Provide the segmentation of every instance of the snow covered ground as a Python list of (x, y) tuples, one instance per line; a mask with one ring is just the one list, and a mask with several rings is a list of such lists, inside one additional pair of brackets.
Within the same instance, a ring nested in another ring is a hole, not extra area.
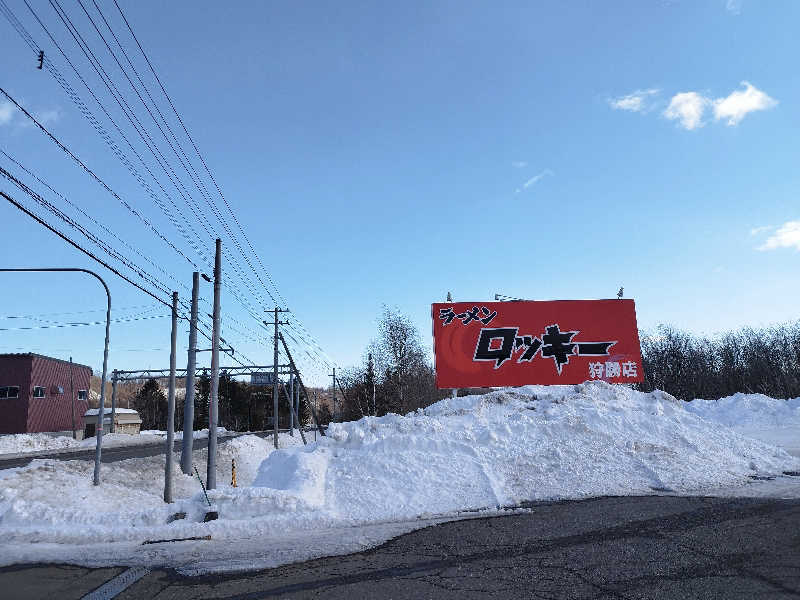
[[(723, 421), (753, 423), (747, 412), (782, 411), (786, 401), (773, 401), (765, 406), (731, 400), (715, 410), (703, 402), (687, 404), (661, 392), (646, 394), (597, 381), (580, 385), (499, 390), (486, 395), (448, 399), (406, 416), (390, 415), (330, 426), (329, 436), (303, 447), (298, 436), (281, 435), (281, 449), (274, 452), (270, 441), (247, 435), (220, 444), (218, 489), (208, 492), (220, 520), (202, 524), (207, 507), (197, 479), (175, 473), (175, 503), (167, 505), (162, 502), (163, 456), (104, 464), (102, 487), (92, 487), (90, 462), (35, 460), (28, 467), (0, 471), (0, 565), (29, 561), (65, 561), (88, 565), (121, 564), (174, 567), (188, 573), (255, 568), (362, 549), (439, 520), (494, 513), (526, 501), (660, 493), (730, 495), (737, 490), (766, 489), (761, 484), (782, 485), (768, 494), (800, 496), (799, 478), (783, 477), (782, 472), (800, 470), (800, 460), (779, 447), (740, 434)], [(148, 544), (142, 542), (209, 535), (211, 540)], [(237, 460), (238, 488), (229, 486), (231, 457)], [(205, 450), (198, 450), (193, 458), (204, 478)], [(800, 432), (800, 419), (793, 413), (778, 420), (784, 426), (793, 418), (795, 431)], [(186, 512), (186, 518), (167, 523), (171, 513)]]
[(705, 419), (726, 425), (741, 434), (783, 447), (791, 454), (800, 457), (800, 398), (785, 400), (771, 398), (760, 394), (738, 394), (717, 400), (694, 400), (686, 405), (687, 410)]
[[(95, 448), (96, 440), (94, 436), (83, 440), (74, 440), (70, 437), (62, 436), (53, 436), (41, 433), (33, 434), (18, 434), (0, 435), (0, 455), (15, 454), (22, 454), (34, 452), (55, 451), (69, 449), (86, 449)], [(138, 435), (114, 433), (106, 433), (103, 437), (103, 447), (109, 447), (161, 443), (166, 439), (166, 431), (152, 430), (144, 430)], [(194, 439), (208, 438), (208, 429), (194, 431)], [(182, 439), (183, 431), (175, 432), (175, 440)], [(219, 436), (227, 433), (226, 428), (218, 428)]]

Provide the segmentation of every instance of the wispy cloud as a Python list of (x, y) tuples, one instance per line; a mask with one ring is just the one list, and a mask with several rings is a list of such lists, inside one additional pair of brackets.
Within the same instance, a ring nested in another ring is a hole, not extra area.
[(523, 183), (521, 187), (516, 189), (514, 193), (519, 193), (529, 188), (537, 183), (546, 176), (555, 176), (554, 172), (548, 168), (535, 175)]
[(778, 228), (758, 249), (762, 251), (774, 250), (780, 248), (794, 248), (800, 252), (800, 221), (788, 221)]
[[(734, 90), (729, 95), (715, 99), (705, 94), (695, 91), (680, 92), (671, 97), (667, 106), (661, 113), (663, 117), (677, 122), (678, 126), (686, 130), (696, 130), (706, 125), (706, 111), (711, 111), (715, 122), (724, 121), (729, 126), (737, 126), (749, 113), (774, 108), (779, 102), (747, 81), (741, 81), (742, 89)], [(631, 94), (609, 99), (609, 105), (616, 110), (645, 113), (658, 106), (658, 98), (659, 90), (658, 89), (638, 90)]]
[(607, 99), (609, 104), (614, 110), (624, 110), (634, 112), (648, 112), (652, 107), (652, 102), (659, 93), (660, 89), (653, 88), (644, 90), (637, 90), (630, 94), (614, 98)]
[(774, 229), (774, 227), (772, 226), (760, 226), (754, 228), (750, 230), (750, 236), (755, 236), (767, 231)]
[(667, 108), (663, 113), (663, 116), (669, 119), (679, 121), (679, 125), (686, 130), (693, 130), (703, 126), (702, 116), (710, 102), (710, 100), (696, 92), (683, 92), (673, 96)]
[(726, 11), (734, 16), (738, 16), (741, 12), (742, 4), (742, 0), (727, 0), (725, 7)]
[(511, 163), (512, 167), (520, 169), (526, 167), (529, 163), (525, 161), (514, 161)]
[(755, 87), (747, 81), (740, 83), (746, 89), (734, 91), (726, 97), (714, 101), (714, 112), (715, 120), (727, 119), (727, 126), (736, 126), (750, 112), (769, 109), (777, 105), (777, 101)]
[(14, 113), (16, 109), (12, 103), (8, 101), (0, 101), (0, 126), (10, 123), (13, 117)]

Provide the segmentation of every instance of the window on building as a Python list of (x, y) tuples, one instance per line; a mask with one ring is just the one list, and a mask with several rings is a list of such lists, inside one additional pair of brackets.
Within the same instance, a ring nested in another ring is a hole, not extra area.
[[(19, 397), (19, 386), (9, 386), (7, 389), (7, 398), (11, 399), (15, 399)], [(0, 397), (3, 397), (1, 390), (0, 392)]]
[(77, 396), (78, 400), (87, 400), (88, 398), (87, 394), (87, 390), (78, 390), (78, 394)]
[(8, 387), (0, 387), (0, 399), (7, 398), (8, 396)]
[(41, 386), (35, 386), (33, 392), (33, 397), (36, 398), (44, 398), (45, 396), (45, 387)]

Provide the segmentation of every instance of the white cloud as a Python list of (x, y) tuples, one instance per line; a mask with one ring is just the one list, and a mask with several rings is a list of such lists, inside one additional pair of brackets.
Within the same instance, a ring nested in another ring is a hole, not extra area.
[(673, 96), (668, 107), (663, 113), (666, 118), (679, 121), (681, 126), (687, 130), (693, 130), (703, 126), (702, 117), (711, 100), (696, 92), (683, 92)]
[(15, 111), (15, 107), (11, 102), (7, 101), (2, 101), (0, 104), (0, 125), (8, 124), (11, 120)]
[(774, 229), (774, 227), (772, 226), (760, 226), (754, 228), (750, 230), (750, 234), (751, 236), (755, 236), (761, 233)]
[(611, 107), (617, 110), (625, 110), (635, 112), (647, 112), (651, 107), (649, 101), (655, 97), (661, 91), (655, 88), (644, 90), (639, 90), (627, 95), (609, 99), (608, 102)]
[(523, 168), (527, 166), (529, 164), (525, 161), (514, 161), (511, 163), (514, 168)]
[(763, 245), (757, 249), (763, 251), (781, 248), (789, 248), (793, 247), (800, 252), (800, 221), (788, 221), (778, 228), (776, 232), (767, 239)]
[(53, 109), (40, 111), (36, 114), (38, 120), (45, 125), (56, 122), (60, 119), (61, 115), (61, 110), (57, 108)]
[(527, 180), (522, 186), (523, 187), (515, 189), (515, 193), (519, 193), (524, 190), (529, 188), (539, 182), (543, 178), (549, 175), (553, 177), (554, 173), (551, 169), (546, 169), (541, 172)]
[(741, 12), (742, 4), (742, 0), (727, 0), (725, 7), (726, 11), (733, 15), (738, 16)]
[(744, 90), (738, 90), (733, 92), (725, 98), (719, 98), (714, 101), (714, 115), (716, 120), (727, 119), (727, 126), (736, 126), (748, 113), (760, 110), (765, 110), (776, 106), (778, 102), (762, 91), (757, 89), (747, 81), (743, 81)]

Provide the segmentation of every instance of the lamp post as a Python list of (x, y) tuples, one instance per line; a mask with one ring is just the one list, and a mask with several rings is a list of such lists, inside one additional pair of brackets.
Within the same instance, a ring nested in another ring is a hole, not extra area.
[(101, 382), (100, 402), (98, 412), (98, 420), (96, 430), (96, 439), (95, 460), (93, 480), (93, 485), (99, 485), (100, 481), (100, 466), (102, 446), (103, 423), (104, 415), (105, 385), (106, 380), (110, 325), (111, 299), (109, 289), (104, 280), (95, 272), (84, 268), (0, 268), (0, 272), (82, 272), (91, 275), (100, 281), (104, 288), (107, 296), (107, 307), (105, 337), (103, 364)]

